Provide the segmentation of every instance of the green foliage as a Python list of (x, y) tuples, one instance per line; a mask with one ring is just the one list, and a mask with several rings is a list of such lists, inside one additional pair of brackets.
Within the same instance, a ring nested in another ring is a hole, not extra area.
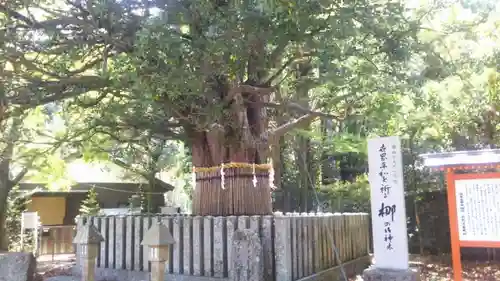
[[(33, 163), (47, 176), (47, 181), (65, 185), (60, 172), (68, 155), (81, 157), (87, 161), (101, 160), (113, 162), (148, 180), (154, 186), (159, 174), (168, 170), (164, 179), (177, 186), (185, 187), (189, 195), (191, 161), (197, 159), (184, 148), (222, 128), (223, 134), (241, 137), (244, 126), (237, 126), (234, 113), (248, 112), (247, 108), (233, 108), (236, 104), (229, 94), (240, 86), (252, 86), (243, 96), (243, 104), (263, 106), (257, 119), (269, 119), (271, 124), (254, 142), (268, 139), (274, 128), (310, 112), (322, 111), (323, 121), (309, 124), (280, 139), (282, 188), (300, 194), (305, 189), (322, 193), (335, 208), (361, 210), (368, 195), (363, 175), (366, 171), (366, 140), (373, 136), (400, 135), (403, 140), (406, 183), (409, 191), (417, 193), (427, 188), (424, 182), (435, 180), (428, 172), (421, 169), (418, 153), (500, 146), (497, 132), (500, 128), (499, 71), (500, 54), (499, 15), (493, 2), (484, 0), (468, 2), (453, 1), (444, 3), (383, 1), (346, 1), (341, 5), (323, 1), (271, 1), (257, 2), (182, 0), (166, 5), (160, 1), (139, 0), (123, 1), (107, 0), (103, 1), (69, 1), (59, 8), (50, 1), (10, 1), (2, 6), (0, 25), (10, 27), (0, 34), (4, 48), (0, 52), (0, 62), (6, 65), (1, 81), (12, 111), (23, 105), (29, 108), (24, 126), (29, 129), (13, 137), (26, 141), (43, 133), (42, 111), (34, 105), (57, 100), (62, 109), (53, 114), (64, 121), (65, 127), (44, 135), (50, 145), (17, 145), (16, 152), (23, 166)], [(43, 150), (62, 143), (72, 142), (61, 155), (45, 157)], [(225, 139), (216, 144), (205, 142), (205, 147), (230, 146), (231, 142)], [(17, 16), (35, 9), (42, 10), (35, 18)], [(250, 97), (263, 89), (270, 91), (256, 99)], [(296, 169), (305, 158), (307, 173)], [(41, 153), (43, 160), (26, 161)], [(356, 203), (337, 203), (346, 198)]]
[(366, 174), (358, 177), (352, 182), (342, 181), (338, 181), (334, 183), (322, 186), (319, 191), (322, 197), (328, 203), (330, 211), (339, 212), (370, 212), (370, 186)]
[(100, 209), (100, 204), (98, 200), (98, 194), (95, 188), (91, 188), (88, 193), (86, 199), (82, 201), (80, 208), (80, 215), (89, 216), (95, 216), (99, 215)]
[[(7, 238), (9, 242), (9, 251), (21, 251), (21, 216), (22, 212), (26, 211), (26, 208), (30, 201), (30, 197), (25, 195), (21, 195), (16, 192), (18, 188), (14, 188), (10, 193), (7, 201), (6, 224), (6, 232)], [(24, 234), (24, 242), (26, 245), (25, 250), (29, 249), (30, 246), (33, 246), (33, 235)]]
[(27, 174), (25, 179), (32, 182), (41, 183), (45, 183), (46, 189), (53, 191), (68, 191), (74, 183), (74, 180), (69, 177), (67, 168), (68, 164), (66, 160), (62, 158), (58, 155), (45, 155), (43, 158), (39, 157), (33, 164), (34, 169)]
[(136, 208), (140, 208), (142, 211), (141, 204), (142, 206), (141, 201), (142, 201), (140, 195), (138, 194), (136, 195), (132, 195), (129, 199), (128, 201), (129, 205), (129, 210), (131, 211)]
[(150, 213), (150, 208), (149, 197), (143, 185), (140, 185), (138, 191), (139, 199), (138, 201), (141, 212), (142, 213)]
[[(40, 34), (40, 40), (22, 47), (30, 51), (31, 64), (21, 63), (27, 70), (19, 72), (25, 75), (55, 79), (59, 88), (69, 83), (72, 87), (64, 87), (64, 92), (72, 91), (76, 99), (68, 99), (64, 104), (66, 116), (78, 122), (71, 122), (72, 130), (86, 133), (86, 138), (100, 144), (109, 142), (109, 138), (101, 136), (112, 134), (115, 141), (134, 143), (153, 138), (193, 141), (190, 131), (211, 130), (215, 124), (226, 126), (235, 122), (226, 103), (221, 98), (238, 85), (250, 85), (260, 88), (281, 88), (285, 99), (271, 96), (269, 100), (289, 109), (293, 90), (298, 86), (307, 88), (318, 93), (310, 97), (320, 110), (332, 111), (333, 115), (344, 115), (347, 103), (355, 108), (369, 100), (365, 93), (388, 93), (399, 83), (400, 71), (419, 44), (417, 39), (418, 23), (414, 17), (407, 17), (403, 4), (392, 1), (353, 1), (340, 5), (318, 1), (269, 1), (262, 3), (224, 3), (200, 0), (181, 1), (169, 5), (168, 9), (161, 3), (136, 0), (132, 1), (112, 1), (115, 5), (108, 5), (106, 1), (93, 1), (91, 5), (82, 6), (71, 0), (61, 10), (46, 1), (6, 5), (5, 26), (14, 26), (3, 40), (13, 44), (31, 42), (23, 32), (29, 26)], [(48, 11), (35, 18), (40, 24), (27, 23), (28, 19), (12, 16), (17, 11), (33, 9), (37, 5)], [(312, 69), (299, 78), (296, 74), (298, 66), (306, 61)], [(97, 23), (101, 29), (101, 35), (89, 31), (85, 26)], [(147, 6), (157, 11), (140, 14), (133, 11)], [(50, 86), (42, 83), (40, 93), (46, 93)], [(68, 18), (79, 18), (78, 22), (65, 25)], [(74, 77), (70, 75), (84, 70), (85, 75)], [(87, 146), (82, 146), (83, 156), (87, 158)], [(80, 37), (86, 38), (86, 44), (78, 44)], [(87, 17), (80, 18), (83, 8)], [(110, 36), (103, 45), (102, 37)], [(72, 74), (66, 69), (76, 69)]]
[[(500, 51), (500, 43), (497, 28), (500, 19), (494, 11), (499, 9), (498, 4), (491, 6), (481, 4), (471, 10), (462, 3), (452, 1), (448, 4), (435, 7), (424, 6), (407, 11), (420, 19), (416, 40), (421, 44), (410, 53), (405, 65), (400, 68), (401, 73), (372, 72), (351, 84), (346, 88), (363, 94), (336, 101), (324, 86), (312, 90), (309, 95), (311, 100), (323, 99), (330, 113), (345, 111), (341, 118), (329, 122), (313, 123), (307, 135), (313, 142), (310, 147), (315, 166), (320, 159), (321, 172), (306, 176), (318, 178), (308, 194), (315, 201), (315, 193), (319, 194), (319, 204), (330, 205), (333, 210), (359, 210), (358, 206), (346, 202), (367, 202), (369, 191), (361, 185), (349, 183), (359, 183), (359, 176), (366, 172), (366, 139), (375, 136), (398, 135), (402, 137), (405, 185), (408, 194), (417, 194), (439, 187), (438, 173), (432, 173), (423, 167), (418, 155), (424, 153), (500, 146), (498, 130), (500, 125), (498, 105), (498, 55)], [(297, 171), (295, 158), (290, 156), (293, 152), (283, 147), (283, 187), (297, 197), (296, 186), (303, 174)], [(374, 67), (384, 66), (383, 61), (374, 62)], [(285, 142), (293, 146), (294, 139), (287, 138)], [(348, 192), (338, 186), (349, 186)], [(326, 194), (325, 189), (336, 190)], [(337, 204), (332, 204), (332, 197)]]

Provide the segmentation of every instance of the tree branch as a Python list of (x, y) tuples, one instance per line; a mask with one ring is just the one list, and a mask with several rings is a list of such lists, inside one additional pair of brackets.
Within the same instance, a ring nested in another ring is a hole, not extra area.
[(102, 92), (97, 98), (89, 102), (82, 101), (76, 100), (75, 102), (79, 107), (86, 108), (91, 108), (96, 106), (101, 103), (108, 94), (107, 92)]
[(0, 12), (2, 12), (6, 14), (6, 15), (15, 19), (23, 22), (28, 25), (33, 25), (33, 23), (30, 19), (19, 13), (13, 10), (8, 8), (6, 5), (2, 4), (0, 4)]
[(299, 55), (290, 57), (284, 64), (282, 64), (280, 68), (266, 80), (265, 85), (271, 85), (273, 81), (279, 77), (287, 68), (298, 62), (298, 60), (301, 60), (307, 57), (309, 57), (313, 55), (312, 53), (306, 53)]
[[(118, 159), (112, 159), (112, 162), (124, 169), (128, 170), (139, 175), (143, 177), (147, 180), (151, 180), (151, 179), (148, 173), (139, 170), (132, 167), (125, 162), (122, 161)], [(175, 189), (175, 186), (174, 186), (159, 179), (155, 176), (153, 180), (154, 180), (154, 182), (155, 186), (159, 186), (166, 191)]]
[(28, 172), (29, 171), (27, 167), (23, 167), (22, 169), (13, 179), (9, 180), (9, 183), (11, 187), (13, 187), (19, 183), (24, 177)]
[(12, 158), (16, 141), (19, 139), (20, 135), (19, 130), (20, 132), (20, 126), (22, 125), (24, 117), (14, 117), (10, 126), (11, 126), (7, 133), (6, 138), (6, 145), (4, 149), (0, 152), (0, 166), (7, 166), (10, 170), (9, 166), (12, 160)]
[[(107, 80), (97, 76), (78, 76), (76, 77), (67, 78), (57, 81), (45, 81), (32, 78), (27, 85), (16, 90), (17, 95), (7, 97), (7, 101), (9, 104), (24, 105), (30, 108), (35, 107), (39, 105), (74, 97), (92, 90), (99, 90), (107, 86)], [(37, 92), (42, 90), (48, 94), (41, 97), (37, 97)]]
[(228, 94), (224, 99), (225, 103), (233, 100), (235, 96), (239, 93), (247, 93), (255, 95), (268, 95), (272, 93), (275, 89), (274, 87), (262, 87), (247, 85), (240, 85), (233, 87), (229, 90)]
[(304, 115), (301, 117), (284, 124), (280, 126), (273, 130), (270, 130), (266, 131), (262, 136), (261, 134), (261, 139), (273, 140), (280, 136), (284, 135), (285, 134), (290, 131), (305, 125), (310, 122), (312, 121), (319, 116), (319, 113), (311, 113)]
[(173, 123), (162, 120), (156, 120), (144, 119), (140, 120), (139, 118), (134, 119), (130, 118), (121, 118), (120, 117), (121, 121), (109, 121), (102, 118), (95, 121), (93, 125), (94, 125), (96, 129), (101, 128), (100, 133), (110, 134), (111, 131), (122, 130), (136, 130), (138, 131), (151, 130), (155, 138), (162, 139), (181, 139), (183, 135), (179, 132), (174, 132), (172, 129), (180, 128), (182, 125), (178, 123)]
[(288, 103), (282, 104), (270, 102), (266, 102), (265, 101), (264, 106), (272, 108), (287, 108), (293, 110), (295, 110), (299, 112), (309, 114), (313, 114), (319, 117), (327, 118), (331, 119), (335, 119), (339, 120), (343, 118), (339, 116), (309, 109), (306, 108), (296, 103)]

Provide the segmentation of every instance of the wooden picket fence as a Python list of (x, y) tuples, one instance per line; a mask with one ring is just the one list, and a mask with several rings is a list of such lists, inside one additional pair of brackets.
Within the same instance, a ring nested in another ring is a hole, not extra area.
[(226, 217), (171, 215), (147, 215), (84, 217), (78, 221), (78, 225), (89, 222), (95, 225), (105, 239), (101, 244), (97, 263), (100, 268), (136, 271), (149, 271), (150, 267), (147, 250), (140, 244), (145, 232), (155, 223), (162, 223), (169, 227), (176, 242), (170, 249), (170, 257), (167, 268), (168, 273), (174, 274), (226, 278), (231, 267), (230, 250), (232, 235), (235, 230), (249, 228), (257, 231), (260, 235), (264, 253), (265, 280), (293, 281), (358, 258), (367, 256), (369, 251), (369, 217), (367, 213), (351, 214), (321, 214), (311, 213), (307, 214), (289, 213), (270, 216), (230, 216)]
[(46, 229), (45, 235), (42, 235), (41, 240), (40, 238), (39, 253), (41, 255), (48, 255), (67, 254), (74, 253), (73, 237), (75, 236), (76, 232), (76, 227), (73, 225), (63, 225), (59, 226), (47, 226), (42, 228)]

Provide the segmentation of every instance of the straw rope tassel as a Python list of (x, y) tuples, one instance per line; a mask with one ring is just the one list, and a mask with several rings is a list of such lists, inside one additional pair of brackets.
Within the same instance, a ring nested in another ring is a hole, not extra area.
[(193, 165), (192, 174), (192, 182), (193, 190), (197, 189), (196, 188), (196, 175), (195, 168)]
[(275, 175), (274, 171), (274, 167), (275, 166), (271, 165), (269, 171), (269, 185), (270, 189), (274, 190), (276, 188), (274, 184), (274, 179)]
[(225, 189), (225, 176), (224, 167), (224, 163), (221, 163), (220, 171), (221, 179), (221, 188), (224, 189)]
[(253, 169), (253, 185), (255, 189), (257, 186), (257, 181), (258, 183), (256, 175), (255, 162), (252, 167)]

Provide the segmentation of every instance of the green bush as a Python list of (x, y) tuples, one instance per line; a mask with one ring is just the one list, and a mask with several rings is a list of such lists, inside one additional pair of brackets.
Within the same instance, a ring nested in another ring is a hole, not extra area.
[(92, 188), (88, 193), (86, 199), (82, 201), (80, 209), (80, 215), (87, 216), (95, 216), (99, 215), (100, 209), (100, 207), (97, 195), (95, 188)]
[(323, 200), (327, 201), (331, 211), (336, 212), (370, 212), (370, 188), (367, 176), (365, 174), (357, 177), (354, 182), (343, 181), (339, 181), (323, 186), (320, 190)]
[[(16, 192), (18, 188), (14, 188), (9, 194), (7, 203), (6, 220), (6, 234), (9, 244), (9, 251), (21, 251), (21, 222), (22, 212), (26, 211), (26, 208), (30, 201), (30, 196), (22, 195)], [(34, 244), (33, 235), (28, 234), (24, 233), (24, 241), (25, 245), (24, 250), (33, 250), (32, 248)]]

